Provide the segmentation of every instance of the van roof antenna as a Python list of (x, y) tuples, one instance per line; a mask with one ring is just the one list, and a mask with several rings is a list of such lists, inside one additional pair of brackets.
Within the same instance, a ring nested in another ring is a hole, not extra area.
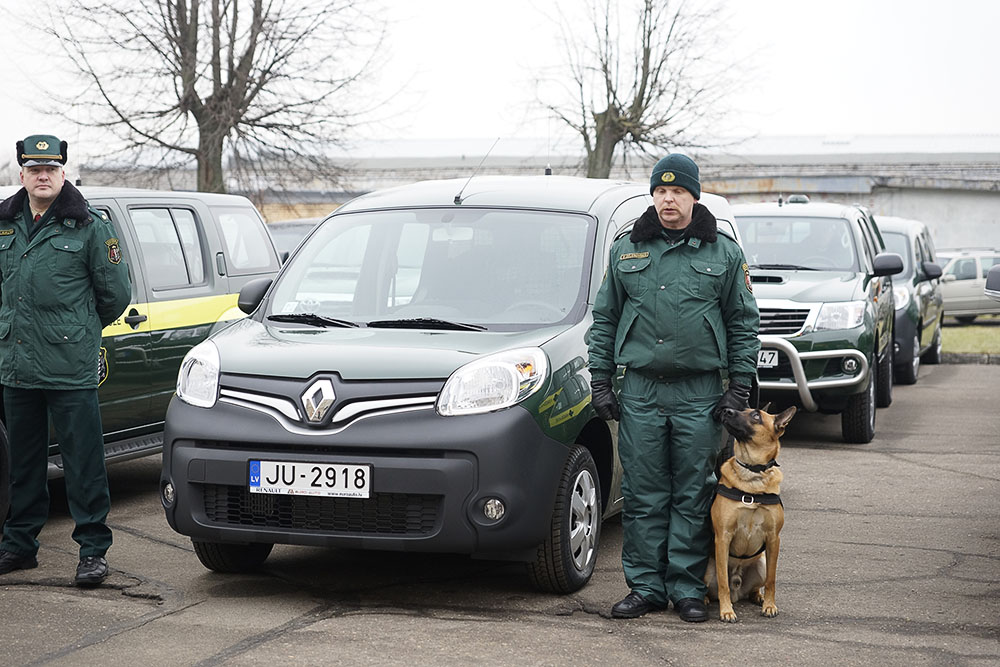
[(482, 166), (500, 139), (498, 136), (492, 145), (475, 169), (454, 199), (454, 204), (459, 205), (462, 203), (462, 195), (465, 189)]

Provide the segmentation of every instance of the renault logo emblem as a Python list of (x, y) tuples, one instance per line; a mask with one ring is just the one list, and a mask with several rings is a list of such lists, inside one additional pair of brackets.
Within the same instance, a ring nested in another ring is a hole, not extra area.
[(335, 400), (335, 395), (332, 383), (329, 379), (320, 379), (308, 387), (302, 395), (301, 399), (307, 420), (312, 423), (318, 423), (323, 421)]

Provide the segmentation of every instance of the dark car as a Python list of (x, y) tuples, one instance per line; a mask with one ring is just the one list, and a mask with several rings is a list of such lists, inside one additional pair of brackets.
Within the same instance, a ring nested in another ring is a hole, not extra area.
[(887, 407), (892, 401), (893, 337), (894, 317), (892, 275), (902, 272), (902, 258), (887, 250), (872, 215), (861, 206), (809, 202), (804, 196), (792, 196), (787, 203), (744, 204), (733, 207), (741, 234), (761, 317), (758, 374), (761, 400), (781, 406), (795, 404), (807, 410), (841, 415), (843, 437), (847, 442), (866, 443), (874, 438), (876, 407)]
[[(592, 409), (585, 335), (592, 322), (591, 306), (607, 266), (611, 244), (652, 204), (648, 185), (582, 178), (478, 176), (472, 179), (418, 183), (365, 195), (340, 208), (309, 235), (275, 279), (244, 288), (239, 303), (251, 315), (190, 352), (182, 367), (168, 417), (160, 493), (169, 524), (191, 539), (203, 566), (222, 572), (249, 570), (264, 562), (275, 543), (383, 550), (459, 553), (526, 562), (533, 585), (546, 591), (575, 592), (592, 577), (598, 551), (601, 519), (621, 510), (621, 471), (617, 454), (617, 423), (601, 420)], [(700, 200), (716, 214), (721, 233), (737, 236), (727, 201), (706, 193)]]
[(941, 363), (943, 299), (940, 281), (942, 270), (937, 260), (928, 227), (922, 222), (895, 217), (878, 216), (878, 224), (888, 251), (901, 255), (904, 266), (903, 272), (893, 277), (895, 316), (894, 379), (901, 384), (914, 384), (917, 380), (921, 361), (931, 364)]
[[(113, 462), (160, 452), (165, 412), (174, 391), (178, 369), (187, 351), (217, 330), (246, 315), (237, 308), (237, 294), (246, 282), (276, 275), (280, 262), (258, 211), (246, 197), (225, 194), (160, 191), (111, 187), (80, 187), (81, 192), (93, 208), (112, 222), (128, 261), (133, 298), (121, 317), (104, 329), (99, 361), (101, 370), (99, 396), (107, 462)], [(51, 479), (63, 475), (59, 446), (53, 431), (50, 437), (48, 474)], [(0, 423), (0, 503), (5, 500), (6, 435)], [(0, 196), (12, 195), (17, 188), (2, 188)], [(0, 243), (0, 253), (10, 244)]]

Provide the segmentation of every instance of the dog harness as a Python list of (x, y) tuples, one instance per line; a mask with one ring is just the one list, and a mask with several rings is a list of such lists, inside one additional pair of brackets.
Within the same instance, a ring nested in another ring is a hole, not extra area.
[[(738, 501), (746, 505), (760, 504), (763, 505), (772, 505), (776, 504), (783, 505), (779, 494), (751, 494), (735, 489), (726, 486), (720, 483), (716, 488), (716, 493), (730, 499)], [(754, 557), (765, 551), (767, 545), (763, 545), (756, 553), (748, 555), (739, 555), (730, 553), (730, 556), (743, 559)], [(766, 467), (771, 467), (770, 464), (778, 465), (772, 460)], [(754, 466), (764, 468), (766, 466)]]

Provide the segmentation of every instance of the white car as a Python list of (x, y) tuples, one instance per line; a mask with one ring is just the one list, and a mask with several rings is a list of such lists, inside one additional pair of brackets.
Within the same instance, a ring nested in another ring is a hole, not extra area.
[(985, 292), (987, 276), (992, 266), (1000, 265), (1000, 248), (968, 248), (964, 249), (941, 251), (940, 255), (949, 259), (944, 265), (941, 285), (945, 315), (953, 316), (960, 322), (966, 324), (973, 322), (978, 315), (1000, 314), (1000, 303), (988, 297)]

